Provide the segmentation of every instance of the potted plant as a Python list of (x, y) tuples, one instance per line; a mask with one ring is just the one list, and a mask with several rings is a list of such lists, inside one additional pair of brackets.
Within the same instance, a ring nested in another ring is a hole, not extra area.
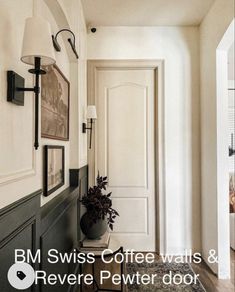
[(89, 188), (87, 195), (83, 195), (80, 201), (86, 209), (86, 213), (82, 216), (80, 224), (83, 233), (90, 239), (94, 239), (98, 238), (106, 232), (108, 225), (111, 230), (113, 230), (113, 225), (115, 221), (116, 216), (119, 216), (118, 212), (114, 209), (112, 207), (111, 192), (107, 194), (104, 194), (103, 191), (106, 191), (106, 187), (108, 183), (107, 177), (103, 177), (98, 174), (96, 181), (96, 185)]

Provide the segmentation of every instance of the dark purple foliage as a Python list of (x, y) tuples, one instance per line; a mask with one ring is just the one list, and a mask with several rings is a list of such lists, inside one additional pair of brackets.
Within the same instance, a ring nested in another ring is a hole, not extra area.
[(106, 187), (108, 183), (107, 178), (107, 176), (105, 177), (100, 176), (98, 172), (98, 175), (96, 179), (96, 185), (90, 188), (89, 189), (87, 195), (85, 195), (81, 198), (80, 202), (86, 207), (88, 215), (89, 215), (90, 223), (91, 225), (95, 223), (100, 219), (104, 219), (107, 218), (107, 221), (109, 226), (111, 230), (113, 230), (113, 226), (116, 216), (119, 216), (118, 212), (112, 208), (112, 202), (110, 198), (111, 194), (111, 192), (106, 195), (101, 192), (106, 189)]

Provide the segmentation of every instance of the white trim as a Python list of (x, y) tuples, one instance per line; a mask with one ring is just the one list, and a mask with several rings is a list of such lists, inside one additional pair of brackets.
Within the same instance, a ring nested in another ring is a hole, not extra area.
[(234, 19), (228, 28), (216, 50), (216, 92), (217, 130), (217, 213), (218, 235), (217, 239), (218, 243), (218, 277), (221, 279), (225, 279), (230, 278), (230, 251), (229, 228), (229, 171), (228, 146), (228, 80), (228, 51), (234, 41), (234, 26), (235, 24)]

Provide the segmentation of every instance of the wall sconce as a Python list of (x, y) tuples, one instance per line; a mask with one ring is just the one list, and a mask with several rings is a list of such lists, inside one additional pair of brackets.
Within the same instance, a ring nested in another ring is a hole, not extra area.
[(86, 117), (88, 121), (90, 118), (90, 127), (87, 127), (86, 123), (83, 123), (82, 126), (82, 132), (85, 133), (86, 133), (86, 130), (90, 130), (90, 138), (89, 149), (91, 149), (92, 137), (92, 133), (93, 121), (97, 119), (96, 107), (97, 106), (91, 105), (87, 107), (87, 112)]
[(24, 88), (24, 78), (12, 71), (8, 71), (7, 74), (8, 89), (7, 90), (7, 100), (15, 103), (19, 105), (24, 105), (24, 92), (29, 91), (34, 92), (35, 98), (35, 139), (34, 146), (37, 151), (39, 145), (38, 136), (38, 132), (39, 104), (39, 95), (40, 91), (39, 80), (39, 76), (47, 73), (41, 69), (41, 66), (46, 66), (51, 65), (55, 63), (55, 58), (54, 51), (51, 39), (51, 32), (50, 25), (47, 21), (40, 17), (37, 16), (26, 19), (23, 42), (21, 60), (22, 62), (30, 65), (34, 65), (34, 68), (29, 70), (30, 73), (35, 75), (35, 83), (34, 87), (30, 88)]
[(231, 134), (231, 146), (229, 146), (229, 157), (233, 156), (234, 154), (235, 156), (235, 149), (233, 147), (233, 140), (234, 142), (233, 134)]
[(60, 33), (65, 31), (71, 33), (71, 34), (73, 38), (73, 40), (70, 39), (72, 38), (69, 38), (67, 39), (77, 59), (79, 58), (78, 54), (76, 50), (75, 36), (73, 32), (71, 30), (67, 29), (62, 29), (58, 32), (57, 32), (55, 36), (53, 34), (52, 37), (53, 45), (56, 51), (59, 52), (61, 51), (61, 48), (57, 40), (57, 38)]

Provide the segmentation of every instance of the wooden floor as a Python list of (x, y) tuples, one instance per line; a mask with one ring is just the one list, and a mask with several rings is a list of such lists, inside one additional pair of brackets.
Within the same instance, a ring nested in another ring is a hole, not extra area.
[[(200, 280), (207, 292), (235, 292), (235, 251), (231, 251), (231, 279), (229, 280), (219, 280), (216, 276), (208, 267), (204, 262), (198, 265), (192, 263), (192, 267), (195, 273), (200, 275)], [(100, 262), (96, 263), (96, 269), (95, 267), (96, 274), (98, 277), (99, 270), (105, 270), (109, 269), (112, 274), (116, 273), (120, 273), (120, 265), (112, 265), (112, 267), (103, 266), (105, 265), (100, 261)], [(102, 288), (117, 289), (120, 287), (115, 286), (109, 281), (107, 281)], [(83, 288), (82, 292), (91, 292), (96, 291), (93, 286), (89, 286), (91, 287), (83, 287)], [(84, 273), (90, 273), (92, 272), (90, 264), (89, 266), (84, 267)], [(155, 258), (158, 258), (157, 254)]]
[(235, 251), (231, 250), (231, 279), (229, 280), (219, 280), (216, 275), (212, 273), (212, 272), (205, 263), (198, 265), (193, 264), (192, 266), (195, 273), (200, 275), (200, 280), (207, 292), (234, 292), (235, 290)]

